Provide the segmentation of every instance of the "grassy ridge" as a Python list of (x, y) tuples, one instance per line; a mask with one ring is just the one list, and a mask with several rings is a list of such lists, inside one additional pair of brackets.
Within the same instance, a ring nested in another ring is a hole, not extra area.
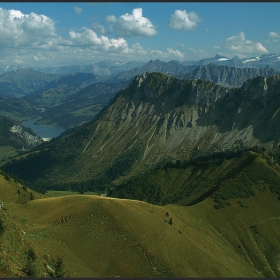
[[(213, 226), (203, 222), (189, 212), (188, 208), (173, 205), (165, 206), (157, 206), (144, 202), (82, 195), (76, 196), (69, 196), (35, 200), (13, 211), (14, 218), (21, 222), (26, 233), (38, 250), (50, 255), (62, 254), (65, 261), (65, 268), (70, 270), (72, 277), (212, 277), (261, 276), (255, 269), (234, 251), (224, 238), (220, 236), (213, 230)], [(172, 226), (167, 221), (167, 212), (173, 220)]]

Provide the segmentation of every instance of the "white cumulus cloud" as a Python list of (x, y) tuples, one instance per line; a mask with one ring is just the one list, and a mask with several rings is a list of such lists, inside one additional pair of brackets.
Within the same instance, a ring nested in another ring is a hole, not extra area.
[(245, 36), (244, 32), (239, 32), (241, 33), (237, 36), (234, 36), (227, 38), (225, 45), (226, 48), (233, 51), (237, 52), (241, 54), (244, 53), (248, 54), (249, 53), (268, 53), (268, 51), (262, 44), (258, 42), (254, 42), (246, 39)]
[(39, 15), (33, 12), (29, 14), (24, 14), (20, 11), (16, 10), (7, 10), (0, 8), (0, 46), (5, 47), (18, 47), (39, 46), (43, 44), (48, 42), (51, 38), (58, 37), (55, 32), (55, 22), (47, 16), (43, 15)]
[(198, 15), (194, 12), (187, 13), (186, 10), (175, 10), (174, 14), (171, 17), (170, 22), (169, 20), (169, 25), (172, 29), (177, 30), (189, 30), (194, 29), (201, 20)]
[(116, 17), (114, 15), (111, 15), (107, 16), (107, 21), (113, 23), (117, 22), (118, 21)]
[(156, 28), (155, 27), (150, 20), (142, 16), (142, 8), (135, 8), (137, 9), (133, 9), (132, 14), (127, 13), (121, 16), (117, 19), (114, 15), (111, 15), (107, 17), (107, 22), (110, 23), (111, 27), (115, 30), (116, 30), (119, 36), (128, 37), (151, 37), (157, 34)]
[(206, 57), (210, 57), (213, 55), (206, 50), (204, 49), (197, 49), (193, 47), (192, 47), (190, 48), (189, 49), (192, 54), (192, 59), (202, 59)]
[(135, 43), (135, 45), (134, 43), (131, 49), (131, 53), (135, 55), (147, 55), (148, 53), (148, 51), (142, 47), (139, 43)]
[(149, 50), (148, 55), (150, 55), (146, 58), (151, 57), (153, 57), (155, 59), (171, 60), (176, 59), (182, 59), (184, 58), (184, 54), (177, 50), (173, 50), (172, 48), (167, 48), (167, 50), (166, 51), (158, 50)]
[(91, 26), (92, 29), (97, 30), (101, 33), (104, 34), (107, 32), (108, 31), (106, 31), (104, 26), (98, 23), (92, 23)]
[(174, 50), (171, 48), (167, 48), (167, 50), (169, 54), (174, 56), (180, 59), (183, 59), (184, 58), (184, 54), (182, 53), (178, 50)]
[(276, 32), (270, 32), (266, 35), (270, 38), (275, 39), (280, 38), (280, 34)]
[(84, 32), (80, 33), (74, 31), (70, 31), (69, 34), (70, 39), (73, 43), (74, 45), (81, 46), (81, 45), (86, 46), (101, 45), (102, 43), (100, 38), (98, 38), (97, 34), (93, 31), (90, 29), (86, 29)]
[[(73, 64), (87, 64), (91, 61), (109, 58), (114, 59), (134, 60), (135, 58), (143, 60), (149, 60), (154, 57), (167, 60), (184, 58), (184, 54), (178, 50), (170, 48), (164, 50), (156, 49), (151, 49), (141, 46), (139, 42), (135, 42), (130, 46), (122, 34), (126, 36), (141, 37), (149, 37), (153, 36), (157, 33), (156, 29), (149, 19), (143, 17), (142, 8), (134, 9), (131, 14), (125, 14), (117, 18), (113, 15), (107, 17), (108, 30), (102, 25), (98, 23), (92, 23), (90, 27), (85, 27), (80, 30), (74, 29), (70, 29), (67, 36), (62, 36), (57, 33), (55, 21), (46, 15), (40, 15), (33, 12), (25, 14), (18, 10), (7, 10), (0, 8), (0, 60), (1, 64), (8, 65), (19, 64), (32, 66), (36, 65), (41, 66), (58, 66)], [(73, 11), (79, 14), (82, 10), (77, 9), (73, 7)], [(115, 29), (119, 37), (111, 36)]]
[(269, 32), (268, 35), (269, 37), (274, 38), (279, 38), (280, 36), (280, 34), (275, 32)]
[(125, 39), (121, 38), (114, 39), (114, 38), (110, 39), (106, 36), (102, 36), (98, 37), (98, 36), (94, 31), (90, 29), (86, 29), (83, 33), (78, 33), (74, 31), (70, 31), (69, 34), (71, 42), (71, 44), (75, 46), (92, 47), (95, 49), (104, 50), (109, 50), (113, 51), (118, 50), (125, 51), (128, 47), (128, 45)]
[(80, 15), (83, 11), (83, 9), (79, 7), (77, 7), (77, 6), (73, 8), (74, 12), (78, 15)]

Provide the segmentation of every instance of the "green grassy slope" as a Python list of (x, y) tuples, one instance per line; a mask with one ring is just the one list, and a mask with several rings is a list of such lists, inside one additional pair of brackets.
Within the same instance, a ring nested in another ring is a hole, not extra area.
[[(163, 206), (157, 206), (139, 201), (124, 200), (83, 195), (77, 196), (72, 196), (34, 200), (14, 210), (12, 214), (17, 222), (21, 224), (27, 236), (33, 243), (37, 250), (47, 255), (62, 255), (66, 269), (70, 271), (72, 277), (219, 277), (255, 277), (262, 276), (250, 263), (245, 261), (234, 249), (222, 235), (218, 234), (213, 224), (205, 223), (190, 211), (191, 207), (182, 207), (173, 205)], [(166, 211), (173, 220), (172, 226), (167, 222)]]
[[(279, 263), (280, 245), (279, 221), (280, 217), (279, 199), (277, 193), (279, 173), (255, 153), (249, 152), (238, 158), (225, 160), (211, 172), (221, 175), (220, 187), (212, 195), (191, 206), (171, 204), (160, 206), (137, 200), (112, 198), (93, 195), (73, 195), (45, 198), (34, 193), (38, 199), (21, 202), (17, 200), (17, 184), (12, 180), (8, 181), (0, 175), (0, 196), (6, 206), (7, 211), (0, 210), (0, 214), (5, 216), (5, 237), (0, 237), (1, 245), (10, 250), (9, 258), (4, 259), (1, 271), (3, 276), (18, 274), (12, 260), (20, 258), (19, 264), (22, 266), (28, 263), (27, 254), (29, 246), (36, 253), (37, 259), (32, 265), (38, 276), (45, 275), (49, 259), (57, 256), (62, 257), (65, 267), (70, 273), (71, 277), (241, 277), (280, 277)], [(232, 189), (241, 185), (245, 187), (248, 181), (255, 194), (245, 197), (223, 197), (217, 192), (227, 188)], [(180, 177), (179, 169), (169, 168), (178, 172), (172, 176), (167, 169), (170, 185), (177, 185), (178, 191), (182, 185), (183, 179), (176, 181), (176, 176)], [(27, 246), (23, 253), (17, 253), (19, 235), (15, 232), (24, 232), (22, 242)], [(215, 208), (217, 196), (228, 205), (220, 209)], [(207, 179), (207, 175), (203, 177), (203, 172), (197, 172), (196, 183)], [(205, 181), (202, 190), (207, 190)], [(241, 180), (237, 185), (232, 182)], [(185, 176), (181, 169), (181, 176)], [(205, 167), (204, 172), (209, 173)], [(242, 179), (248, 180), (242, 183)]]

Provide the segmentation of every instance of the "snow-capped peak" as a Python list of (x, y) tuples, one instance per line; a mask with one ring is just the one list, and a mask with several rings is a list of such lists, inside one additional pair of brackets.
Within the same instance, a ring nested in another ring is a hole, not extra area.
[(226, 61), (230, 59), (224, 57), (222, 58), (220, 58), (216, 61)]
[(244, 62), (242, 63), (246, 63), (255, 61), (259, 61), (260, 59), (260, 57), (258, 56), (254, 58), (250, 58), (242, 61)]

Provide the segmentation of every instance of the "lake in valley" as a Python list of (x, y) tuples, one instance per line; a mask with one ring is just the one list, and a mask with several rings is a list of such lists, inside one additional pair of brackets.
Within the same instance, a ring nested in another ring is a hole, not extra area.
[(22, 126), (31, 128), (32, 129), (33, 129), (36, 134), (42, 138), (51, 138), (49, 139), (59, 136), (64, 130), (64, 129), (60, 127), (44, 125), (38, 125), (34, 123), (39, 119), (36, 119), (34, 120), (27, 121), (22, 123)]

